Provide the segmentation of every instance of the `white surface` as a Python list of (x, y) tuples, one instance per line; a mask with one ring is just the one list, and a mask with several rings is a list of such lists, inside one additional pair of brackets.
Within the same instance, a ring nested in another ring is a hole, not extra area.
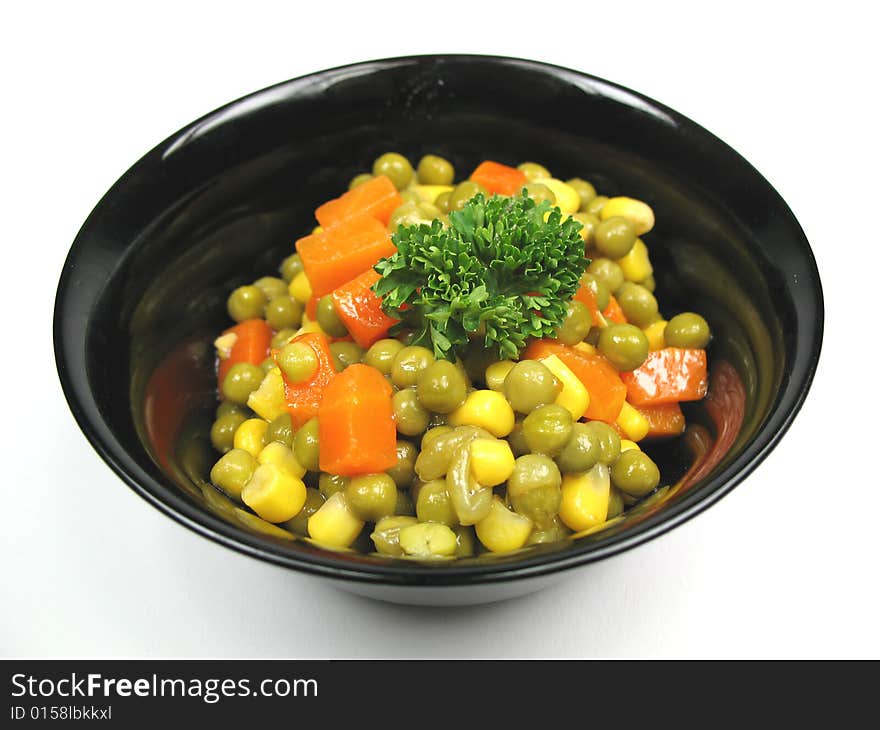
[[(878, 470), (859, 471), (877, 458), (878, 414), (876, 359), (878, 282), (876, 89), (877, 47), (860, 3), (841, 2), (814, 12), (812, 4), (738, 3), (722, 13), (712, 4), (546, 2), (527, 11), (505, 11), (493, 3), (422, 3), (412, 0), (340, 12), (337, 4), (233, 4), (166, 4), (22, 3), (6, 10), (0, 54), (4, 90), (2, 186), (5, 275), (0, 291), (3, 301), (2, 527), (0, 531), (0, 654), (7, 656), (478, 656), (662, 656), (880, 656), (878, 629)], [(816, 253), (826, 290), (826, 342), (815, 387), (789, 434), (753, 476), (708, 512), (662, 539), (601, 565), (540, 595), (493, 606), (456, 610), (405, 609), (355, 598), (307, 578), (240, 556), (177, 526), (122, 485), (86, 444), (61, 397), (50, 342), (54, 290), (69, 243), (99, 197), (144, 151), (189, 121), (233, 98), (295, 75), (355, 60), (430, 51), (484, 52), (533, 57), (585, 70), (635, 88), (692, 117), (743, 153), (774, 184), (798, 216)]]

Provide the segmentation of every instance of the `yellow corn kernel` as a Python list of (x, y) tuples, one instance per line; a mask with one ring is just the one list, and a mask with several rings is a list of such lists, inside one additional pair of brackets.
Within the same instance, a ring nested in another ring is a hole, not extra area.
[(449, 415), (448, 422), (450, 426), (472, 425), (484, 428), (495, 436), (500, 438), (508, 435), (513, 430), (515, 419), (513, 409), (501, 393), (490, 390), (475, 390), (470, 393), (463, 404)]
[(272, 464), (286, 471), (292, 475), (300, 479), (306, 474), (306, 468), (299, 463), (292, 449), (277, 441), (273, 441), (265, 446), (260, 452), (257, 458), (258, 464)]
[(234, 434), (233, 441), (234, 448), (242, 449), (246, 451), (256, 458), (265, 445), (265, 435), (269, 424), (261, 418), (253, 418), (246, 420), (239, 425)]
[(640, 450), (638, 444), (631, 440), (627, 439), (620, 439), (620, 452), (622, 453), (631, 449)]
[(591, 355), (595, 355), (597, 351), (594, 346), (586, 342), (580, 342), (574, 345), (574, 349), (578, 350), (586, 354)]
[(580, 196), (574, 188), (561, 180), (553, 178), (542, 178), (534, 181), (548, 187), (554, 194), (556, 198), (556, 206), (560, 208), (564, 218), (578, 211), (580, 204)]
[(647, 418), (643, 415), (629, 403), (625, 401), (617, 418), (616, 423), (631, 441), (637, 442), (645, 438), (650, 428)]
[(235, 508), (235, 517), (245, 526), (254, 531), (280, 538), (290, 540), (296, 539), (292, 533), (273, 524), (255, 515), (240, 508)]
[(634, 227), (637, 237), (646, 234), (654, 227), (655, 217), (652, 208), (642, 201), (627, 197), (622, 196), (610, 198), (601, 209), (600, 216), (603, 221), (614, 216), (621, 216), (630, 221)]
[(506, 481), (513, 472), (515, 465), (515, 458), (507, 441), (483, 438), (478, 438), (470, 443), (470, 455), (471, 471), (474, 478), (479, 484), (485, 487), (493, 487)]
[(259, 387), (248, 396), (247, 405), (263, 419), (270, 422), (287, 411), (283, 380), (279, 369), (275, 366), (264, 377)]
[(609, 467), (603, 464), (598, 464), (589, 471), (581, 474), (567, 474), (563, 476), (561, 489), (562, 493), (559, 516), (563, 523), (573, 531), (582, 531), (604, 523), (607, 519), (611, 488)]
[(349, 547), (357, 537), (365, 524), (355, 516), (347, 505), (343, 492), (335, 492), (308, 520), (308, 532), (310, 537), (317, 542), (331, 547), (342, 548)]
[(321, 225), (317, 225), (312, 229), (311, 234), (314, 235), (323, 232), (324, 228)]
[(291, 296), (304, 306), (312, 297), (312, 288), (308, 278), (304, 271), (301, 271), (292, 279), (288, 287), (288, 291)]
[(502, 360), (493, 363), (486, 368), (485, 375), (485, 381), (488, 388), (494, 391), (502, 391), (505, 378), (515, 364), (512, 360)]
[(660, 319), (647, 326), (643, 330), (648, 340), (650, 351), (656, 351), (665, 348), (665, 340), (664, 336), (667, 320)]
[(638, 282), (642, 281), (653, 274), (653, 269), (649, 259), (648, 249), (642, 240), (637, 238), (632, 248), (628, 254), (616, 261), (623, 271), (624, 277), (627, 281)]
[(442, 193), (453, 191), (453, 186), (447, 185), (434, 185), (421, 184), (412, 186), (408, 189), (417, 194), (422, 201), (433, 204)]
[(424, 558), (450, 556), (455, 554), (458, 544), (456, 535), (451, 528), (441, 523), (425, 522), (401, 527), (398, 537), (399, 545), (406, 555)]
[(590, 397), (588, 391), (579, 378), (555, 355), (550, 355), (540, 360), (562, 384), (562, 388), (557, 397), (555, 403), (562, 406), (571, 413), (573, 420), (577, 421), (581, 418), (589, 407)]
[(296, 333), (295, 337), (308, 333), (315, 333), (326, 334), (320, 326), (318, 322), (310, 320), (303, 324)]
[(493, 552), (507, 552), (519, 549), (524, 546), (533, 528), (532, 520), (508, 509), (496, 494), (493, 499), (488, 515), (476, 524), (475, 528), (478, 539), (489, 550)]
[(271, 523), (280, 523), (291, 519), (299, 513), (305, 503), (307, 494), (305, 485), (301, 479), (275, 464), (267, 463), (259, 465), (251, 479), (242, 490), (241, 497), (243, 502), (256, 512), (259, 517)]
[(215, 339), (214, 344), (217, 354), (220, 360), (224, 360), (230, 357), (232, 348), (233, 348), (238, 338), (237, 334), (233, 332), (229, 332), (220, 336)]

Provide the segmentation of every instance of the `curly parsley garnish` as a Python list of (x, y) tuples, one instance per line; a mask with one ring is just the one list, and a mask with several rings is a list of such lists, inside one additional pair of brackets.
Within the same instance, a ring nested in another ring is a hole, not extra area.
[(415, 332), (411, 342), (432, 349), (436, 357), (454, 361), (473, 337), (482, 337), (484, 345), (500, 358), (516, 358), (529, 338), (551, 337), (566, 315), (566, 305), (578, 289), (580, 279), (589, 261), (585, 257), (580, 223), (569, 217), (563, 222), (561, 212), (545, 201), (538, 205), (526, 195), (510, 198), (494, 196), (487, 200), (479, 193), (460, 211), (449, 213), (450, 225), (444, 228), (440, 221), (400, 227), (392, 237), (398, 251), (373, 267), (382, 277), (373, 287), (386, 313), (402, 320), (395, 328)]

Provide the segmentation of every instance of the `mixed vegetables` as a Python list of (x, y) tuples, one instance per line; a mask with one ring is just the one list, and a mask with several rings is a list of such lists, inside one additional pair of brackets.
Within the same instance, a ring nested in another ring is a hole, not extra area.
[(212, 484), (268, 522), (325, 547), (420, 558), (463, 557), (482, 552), (507, 552), (600, 529), (659, 486), (662, 474), (638, 442), (681, 434), (686, 424), (679, 404), (706, 396), (709, 326), (700, 315), (688, 311), (664, 320), (659, 310), (645, 237), (655, 225), (650, 206), (631, 197), (603, 197), (584, 179), (559, 180), (531, 161), (514, 167), (487, 160), (456, 185), (453, 164), (432, 154), (421, 158), (416, 170), (402, 155), (387, 152), (375, 161), (372, 172), (355, 176), (346, 193), (317, 207), (317, 226), (280, 265), (281, 277), (263, 277), (230, 293), (227, 310), (236, 324), (216, 338), (219, 403), (210, 438), (221, 456), (211, 471)]

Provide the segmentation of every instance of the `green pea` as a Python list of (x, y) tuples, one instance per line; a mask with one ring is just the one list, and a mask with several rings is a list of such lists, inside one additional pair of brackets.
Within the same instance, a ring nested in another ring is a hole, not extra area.
[(243, 419), (250, 417), (249, 409), (231, 401), (222, 401), (217, 407), (215, 414), (215, 418), (218, 419), (226, 415), (235, 413), (241, 415)]
[(225, 377), (222, 384), (222, 394), (225, 399), (241, 405), (247, 404), (249, 394), (258, 388), (264, 377), (264, 373), (259, 366), (244, 362), (237, 363), (230, 368)]
[(378, 522), (370, 536), (378, 553), (383, 555), (400, 556), (404, 554), (399, 542), (399, 533), (402, 528), (417, 524), (415, 517), (406, 515), (396, 515), (384, 518)]
[(279, 270), (284, 281), (288, 283), (299, 273), (304, 269), (299, 254), (295, 253), (285, 258), (280, 265)]
[(301, 342), (291, 342), (283, 347), (277, 355), (277, 362), (279, 367), (288, 379), (293, 383), (301, 383), (310, 380), (314, 375), (318, 367), (317, 356), (312, 348)]
[(275, 368), (276, 366), (274, 359), (270, 356), (262, 361), (259, 366), (265, 375), (271, 370)]
[(415, 470), (415, 464), (418, 454), (418, 450), (415, 445), (408, 441), (402, 439), (398, 439), (396, 447), (396, 454), (397, 460), (395, 466), (385, 472), (392, 478), (399, 489), (408, 489), (412, 484), (416, 477)]
[(638, 283), (652, 293), (654, 293), (656, 286), (656, 282), (653, 274), (649, 274), (645, 279)]
[(616, 488), (612, 486), (610, 493), (607, 517), (608, 520), (612, 519), (624, 513), (624, 503), (620, 491)]
[(569, 345), (575, 345), (582, 341), (589, 331), (592, 325), (592, 316), (590, 311), (581, 301), (571, 300), (566, 304), (566, 317), (556, 330), (556, 338), (564, 344)]
[(531, 452), (549, 455), (554, 455), (560, 452), (570, 437), (573, 425), (571, 413), (565, 408), (553, 403), (536, 408), (523, 420), (523, 434)]
[(600, 280), (589, 273), (585, 273), (581, 279), (581, 284), (589, 289), (593, 295), (600, 311), (604, 311), (610, 303), (610, 293), (608, 289)]
[(458, 519), (447, 489), (446, 479), (437, 479), (425, 483), (420, 487), (416, 502), (416, 515), (420, 522), (437, 522), (452, 526), (458, 524)]
[(277, 297), (287, 295), (288, 291), (287, 283), (281, 278), (267, 276), (256, 280), (253, 285), (260, 289), (264, 294), (268, 302)]
[(296, 335), (297, 330), (290, 328), (285, 328), (276, 332), (272, 339), (270, 344), (272, 349), (281, 349), (293, 339)]
[(614, 261), (605, 257), (593, 260), (588, 267), (587, 272), (606, 287), (609, 292), (614, 293), (622, 286), (625, 280), (622, 268)]
[(668, 322), (664, 331), (665, 344), (670, 347), (703, 349), (708, 345), (711, 335), (708, 323), (701, 315), (691, 312), (685, 312), (672, 317)]
[(399, 350), (393, 360), (390, 376), (393, 384), (399, 388), (407, 388), (415, 386), (419, 373), (434, 361), (433, 352), (422, 346), (406, 346)]
[(548, 520), (546, 524), (536, 526), (530, 534), (526, 542), (527, 546), (532, 545), (558, 542), (566, 538), (571, 532), (561, 521), (557, 515)]
[(352, 342), (343, 341), (331, 343), (329, 347), (332, 355), (335, 369), (340, 372), (350, 365), (361, 362), (364, 352), (363, 348)]
[(476, 540), (475, 531), (472, 526), (464, 526), (458, 525), (452, 529), (456, 535), (457, 545), (455, 556), (459, 558), (467, 557), (471, 557), (475, 554)]
[(520, 164), (517, 167), (526, 177), (528, 181), (544, 178), (548, 178), (552, 177), (548, 169), (542, 165), (534, 162), (527, 161)]
[(372, 170), (374, 176), (387, 176), (398, 190), (402, 190), (409, 185), (413, 177), (413, 169), (409, 161), (402, 155), (398, 153), (390, 152), (382, 155), (374, 162)]
[(601, 421), (590, 421), (585, 424), (589, 432), (589, 438), (593, 439), (598, 446), (599, 452), (599, 456), (598, 460), (600, 464), (610, 465), (614, 463), (620, 454), (620, 436), (612, 427)]
[(612, 216), (601, 222), (594, 232), (594, 243), (596, 247), (604, 256), (614, 259), (622, 258), (631, 250), (636, 240), (636, 232), (631, 222), (621, 216)]
[(394, 359), (399, 351), (404, 347), (403, 343), (395, 339), (388, 338), (379, 340), (372, 345), (366, 352), (363, 358), (364, 364), (375, 368), (380, 371), (383, 375), (390, 375)]
[(480, 193), (488, 198), (488, 191), (480, 184), (470, 180), (466, 180), (461, 182), (451, 191), (448, 203), (448, 212), (461, 210), (467, 202), (471, 198)]
[(397, 391), (393, 396), (393, 405), (397, 428), (398, 432), (406, 436), (418, 436), (425, 432), (428, 426), (430, 415), (420, 401), (414, 387)]
[(442, 214), (448, 214), (450, 210), (450, 200), (452, 191), (447, 191), (442, 193), (435, 199), (434, 204)]
[(211, 469), (210, 478), (212, 483), (234, 498), (239, 498), (241, 491), (251, 478), (258, 465), (256, 459), (245, 450), (233, 448), (222, 456)]
[(488, 389), (503, 393), (504, 387), (504, 382), (511, 369), (515, 366), (515, 362), (511, 360), (502, 360), (498, 361), (494, 360), (486, 367), (482, 378)]
[(652, 491), (658, 486), (660, 479), (660, 473), (658, 468), (648, 455), (638, 449), (630, 449), (620, 454), (611, 468), (611, 480), (616, 487), (630, 496), (643, 497)]
[(561, 485), (561, 474), (555, 462), (546, 455), (538, 454), (526, 454), (520, 456), (516, 459), (514, 469), (507, 482), (507, 489), (508, 497), (520, 496), (535, 489), (555, 488), (559, 489)]
[(581, 232), (581, 236), (584, 241), (586, 246), (590, 246), (594, 243), (595, 229), (599, 226), (600, 222), (599, 218), (594, 214), (583, 212), (576, 212), (572, 217), (581, 224), (582, 228)]
[(233, 448), (234, 434), (239, 425), (246, 420), (246, 416), (239, 413), (229, 413), (219, 418), (213, 423), (210, 433), (210, 440), (215, 449), (223, 453), (227, 452)]
[(541, 183), (535, 182), (530, 182), (521, 189), (538, 204), (547, 200), (553, 206), (556, 202), (556, 197), (552, 190), (547, 186)]
[(291, 449), (293, 445), (294, 433), (291, 416), (289, 413), (283, 413), (272, 420), (269, 424), (265, 437), (266, 442), (269, 443), (276, 441), (281, 443)]
[(603, 329), (600, 335), (598, 343), (598, 350), (620, 371), (630, 371), (636, 369), (644, 362), (648, 355), (649, 347), (647, 336), (640, 328), (630, 324), (611, 324)]
[(361, 520), (375, 522), (389, 515), (393, 515), (397, 502), (397, 488), (393, 480), (387, 474), (380, 473), (352, 477), (345, 491), (346, 503), (354, 514)]
[(591, 200), (596, 197), (596, 191), (594, 186), (581, 178), (576, 177), (568, 180), (567, 184), (576, 190), (580, 199), (580, 205), (579, 210), (584, 210)]
[(348, 190), (352, 190), (357, 187), (373, 179), (375, 177), (370, 173), (365, 173), (361, 173), (354, 176), (349, 183)]
[(287, 329), (294, 329), (299, 327), (301, 323), (303, 311), (302, 305), (296, 300), (285, 294), (269, 301), (265, 308), (265, 317), (267, 322), (274, 330), (281, 331)]
[[(400, 226), (408, 226), (429, 223), (434, 217), (438, 217), (441, 212), (434, 205), (427, 209), (417, 200), (405, 202), (393, 211), (389, 219), (388, 228), (393, 232), (397, 230)], [(431, 215), (434, 211), (437, 215)]]
[(560, 486), (543, 485), (521, 493), (513, 494), (507, 493), (511, 505), (516, 512), (530, 518), (539, 527), (550, 524), (558, 514), (562, 496)]
[(415, 517), (416, 513), (415, 506), (412, 498), (408, 491), (403, 491), (398, 489), (396, 505), (394, 511), (394, 515), (401, 516), (410, 516)]
[(584, 209), (584, 212), (589, 213), (595, 216), (600, 216), (602, 209), (609, 199), (607, 196), (597, 195), (587, 205)]
[(587, 471), (597, 464), (600, 456), (600, 447), (599, 440), (594, 437), (591, 430), (586, 423), (575, 423), (569, 438), (557, 457), (557, 464), (564, 473), (581, 473)]
[(419, 400), (424, 407), (433, 412), (447, 414), (453, 411), (464, 402), (467, 392), (468, 385), (464, 374), (457, 365), (445, 360), (436, 360), (418, 373), (416, 389)]
[(322, 472), (319, 477), (319, 491), (325, 500), (329, 499), (334, 494), (338, 492), (344, 492), (350, 481), (349, 477)]
[(232, 319), (238, 322), (262, 317), (267, 300), (266, 296), (262, 290), (255, 286), (249, 285), (239, 287), (232, 292), (227, 301), (227, 310)]
[(306, 491), (306, 501), (298, 514), (293, 518), (282, 525), (284, 527), (299, 535), (304, 536), (308, 536), (308, 519), (324, 504), (325, 500), (324, 496), (316, 489), (309, 487)]
[(640, 327), (645, 327), (657, 318), (658, 312), (658, 303), (653, 294), (645, 288), (632, 282), (626, 282), (616, 294), (618, 302), (628, 321)]
[(529, 453), (529, 448), (524, 436), (522, 423), (523, 419), (520, 415), (516, 421), (513, 429), (507, 438), (507, 440), (515, 456), (521, 456)]
[(524, 360), (515, 364), (505, 378), (503, 390), (505, 397), (515, 411), (526, 414), (530, 413), (540, 406), (553, 403), (558, 395), (558, 389), (557, 382), (551, 371), (542, 363), (532, 360)]
[(441, 157), (429, 154), (422, 157), (418, 164), (417, 169), (418, 180), (420, 184), (435, 185), (451, 185), (454, 179), (454, 167), (449, 161)]
[(339, 317), (331, 295), (325, 295), (318, 300), (316, 318), (318, 323), (323, 331), (329, 336), (337, 338), (348, 336), (348, 331), (344, 324)]
[(304, 424), (300, 429), (296, 431), (293, 442), (293, 448), (296, 458), (300, 465), (310, 471), (319, 471), (319, 427), (317, 418), (312, 418)]

